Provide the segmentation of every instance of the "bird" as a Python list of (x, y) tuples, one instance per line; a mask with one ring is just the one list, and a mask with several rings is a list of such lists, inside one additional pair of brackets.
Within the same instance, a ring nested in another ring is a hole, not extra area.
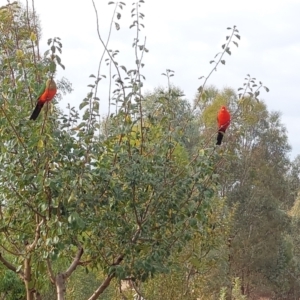
[(221, 144), (223, 137), (224, 134), (226, 130), (230, 124), (231, 118), (229, 111), (227, 110), (225, 106), (222, 106), (218, 113), (217, 117), (218, 125), (218, 130), (217, 141), (216, 145), (221, 145)]
[(43, 85), (40, 90), (39, 93), (39, 95), (37, 99), (37, 103), (35, 108), (30, 117), (30, 120), (36, 120), (42, 108), (45, 103), (52, 100), (56, 94), (57, 90), (57, 87), (55, 81), (54, 82), (53, 78), (49, 78)]

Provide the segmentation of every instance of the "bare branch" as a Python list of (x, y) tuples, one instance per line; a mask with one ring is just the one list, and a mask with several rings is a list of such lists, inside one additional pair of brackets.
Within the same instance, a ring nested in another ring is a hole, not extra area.
[(26, 247), (28, 252), (31, 252), (36, 246), (40, 237), (40, 228), (44, 221), (43, 219), (39, 224), (38, 223), (35, 231), (35, 238), (33, 242), (29, 245)]
[(20, 252), (17, 252), (19, 253), (10, 250), (5, 247), (6, 246), (0, 245), (1, 248), (4, 248), (2, 249), (9, 253), (15, 256), (19, 256), (20, 254)]
[[(109, 285), (111, 281), (115, 276), (115, 273), (113, 273), (109, 275), (98, 288), (88, 300), (94, 300), (98, 299), (99, 295), (103, 293), (104, 291)], [(120, 255), (114, 262), (112, 265), (119, 265), (122, 261), (124, 257), (124, 255)]]
[(99, 29), (99, 22), (98, 13), (94, 0), (92, 0), (92, 2), (94, 9), (96, 17), (97, 29), (97, 31), (98, 37), (103, 46), (109, 57), (113, 63), (116, 69), (116, 70), (121, 81), (121, 86), (123, 94), (124, 99), (125, 101), (126, 96), (124, 84), (122, 80), (121, 79), (122, 78), (120, 72), (120, 71), (116, 62), (111, 54), (108, 50), (105, 43), (104, 42), (101, 36)]
[[(116, 11), (118, 4), (117, 2), (115, 6), (115, 7), (111, 20), (108, 36), (106, 41), (105, 48), (100, 59), (98, 67), (97, 80), (100, 76), (100, 71), (102, 63), (104, 56), (107, 51), (108, 44), (110, 39), (112, 30), (113, 22)], [(95, 98), (97, 95), (98, 85), (97, 83), (95, 90)]]
[(12, 123), (10, 119), (6, 113), (2, 105), (1, 107), (0, 107), (2, 111), (10, 126), (13, 130), (18, 140), (24, 149), (26, 150), (26, 147), (18, 133), (15, 127)]
[(68, 278), (77, 267), (80, 263), (81, 256), (83, 255), (83, 251), (84, 252), (82, 247), (80, 246), (78, 250), (77, 254), (70, 266), (67, 270), (63, 275), (65, 279)]
[[(5, 267), (14, 272), (17, 273), (17, 268), (5, 259), (2, 255), (2, 253), (0, 253), (0, 261)], [(19, 271), (18, 274), (23, 277), (24, 275), (25, 274), (21, 271)]]
[(134, 282), (135, 281), (131, 281), (132, 287), (133, 287), (135, 291), (138, 295), (140, 298), (144, 299), (144, 297), (141, 293), (137, 286)]
[(55, 276), (53, 272), (51, 264), (49, 259), (48, 257), (46, 261), (47, 265), (48, 275), (49, 275), (51, 283), (54, 284), (55, 284)]
[(88, 300), (94, 300), (98, 299), (99, 295), (103, 293), (104, 291), (109, 285), (114, 276), (114, 274), (112, 274), (108, 276), (99, 287)]
[[(229, 46), (230, 42), (231, 44), (232, 39), (234, 36), (235, 31), (235, 27), (233, 27), (232, 32), (228, 39), (227, 43), (224, 44), (223, 50), (217, 62), (215, 62), (215, 65), (208, 75), (205, 79), (203, 84), (201, 90), (199, 91), (198, 100), (195, 101), (193, 110), (195, 110), (204, 92), (204, 88), (208, 80), (214, 71), (217, 71), (217, 66), (221, 63), (219, 62), (223, 63), (223, 55), (224, 57), (225, 53), (229, 53), (230, 55)], [(214, 62), (213, 60), (212, 62)]]
[(78, 265), (82, 266), (86, 266), (92, 262), (92, 260), (89, 260), (85, 261), (80, 261), (79, 260)]

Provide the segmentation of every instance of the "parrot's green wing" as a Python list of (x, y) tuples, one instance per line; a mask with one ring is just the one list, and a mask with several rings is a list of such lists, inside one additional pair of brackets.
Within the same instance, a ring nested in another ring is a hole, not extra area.
[(41, 95), (45, 92), (46, 86), (46, 81), (41, 87), (38, 93), (37, 99), (39, 99)]

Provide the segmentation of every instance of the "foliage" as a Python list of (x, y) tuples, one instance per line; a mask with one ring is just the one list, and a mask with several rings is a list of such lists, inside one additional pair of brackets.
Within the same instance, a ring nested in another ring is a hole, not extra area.
[(8, 300), (21, 300), (26, 299), (24, 286), (21, 281), (15, 273), (9, 270), (5, 270), (1, 275), (2, 277), (0, 283), (0, 292), (1, 298)]
[[(231, 276), (238, 276), (241, 280), (242, 293), (251, 296), (260, 292), (272, 291), (278, 294), (277, 287), (280, 281), (280, 291), (284, 292), (284, 274), (290, 260), (288, 246), (284, 237), (287, 232), (290, 223), (286, 212), (281, 209), (282, 203), (289, 193), (286, 182), (286, 176), (289, 166), (287, 154), (290, 148), (287, 142), (286, 129), (281, 125), (278, 113), (269, 113), (262, 102), (257, 103), (249, 101), (246, 107), (242, 105), (240, 113), (236, 118), (235, 125), (238, 135), (233, 132), (228, 149), (232, 154), (228, 159), (225, 166), (226, 172), (221, 180), (224, 191), (228, 198), (228, 204), (236, 208), (236, 215), (230, 236), (230, 250), (229, 265)], [(243, 121), (239, 124), (237, 123), (239, 118)]]
[[(225, 65), (225, 55), (230, 55), (231, 44), (237, 45), (240, 36), (236, 26), (231, 28), (220, 53), (211, 61), (213, 68), (199, 88), (192, 108), (181, 89), (173, 86), (171, 80), (176, 73), (168, 68), (163, 74), (167, 85), (145, 94), (143, 88), (145, 82), (143, 57), (147, 54), (146, 39), (141, 40), (144, 15), (141, 11), (144, 1), (140, 0), (131, 7), (134, 59), (126, 65), (119, 61), (119, 50), (109, 48), (112, 25), (120, 31), (123, 2), (108, 2), (114, 7), (108, 39), (104, 41), (100, 32), (97, 8), (93, 0), (98, 29), (98, 36), (103, 46), (103, 54), (100, 60), (97, 74), (90, 74), (89, 91), (79, 106), (79, 111), (69, 105), (67, 113), (59, 111), (57, 104), (64, 94), (72, 91), (71, 84), (65, 79), (56, 79), (60, 92), (54, 101), (46, 105), (36, 123), (28, 120), (40, 86), (50, 76), (56, 77), (57, 67), (65, 68), (61, 61), (62, 44), (58, 36), (48, 40), (48, 50), (41, 56), (39, 48), (41, 29), (34, 10), (14, 2), (0, 9), (1, 38), (0, 69), (0, 90), (2, 97), (0, 105), (1, 166), (0, 181), (0, 261), (6, 270), (0, 282), (1, 292), (6, 293), (9, 285), (15, 287), (7, 297), (33, 299), (52, 299), (55, 292), (58, 299), (96, 299), (100, 296), (108, 299), (132, 296), (132, 291), (122, 291), (119, 285), (123, 282), (130, 282), (136, 293), (148, 299), (193, 299), (198, 296), (204, 299), (228, 298), (237, 299), (254, 298), (265, 293), (280, 300), (289, 295), (299, 296), (299, 285), (295, 279), (299, 276), (299, 231), (298, 200), (294, 203), (299, 187), (299, 163), (297, 159), (291, 164), (288, 158), (289, 147), (286, 132), (278, 113), (270, 113), (259, 97), (261, 89), (269, 89), (248, 74), (237, 94), (232, 88), (220, 89), (205, 86), (218, 65)], [(215, 147), (216, 112), (221, 105), (226, 105), (232, 113), (232, 121), (222, 147)], [(108, 113), (103, 119), (100, 109), (100, 88), (102, 84), (109, 88)], [(103, 74), (103, 63), (109, 75)]]
[[(17, 53), (7, 51), (3, 58), (3, 67), (8, 66), (9, 73), (3, 73), (1, 91), (6, 98), (1, 110), (2, 131), (1, 160), (3, 171), (0, 175), (1, 185), (1, 244), (3, 254), (0, 258), (2, 264), (19, 275), (25, 285), (28, 300), (50, 291), (48, 281), (55, 285), (58, 299), (64, 299), (67, 280), (75, 270), (83, 266), (89, 271), (100, 269), (103, 275), (103, 281), (89, 298), (96, 299), (108, 287), (113, 277), (122, 280), (128, 277), (142, 282), (157, 273), (165, 273), (170, 269), (172, 253), (180, 252), (191, 239), (197, 237), (206, 226), (207, 218), (216, 189), (217, 179), (214, 166), (218, 156), (207, 149), (193, 151), (193, 156), (185, 149), (185, 143), (188, 120), (183, 117), (178, 125), (178, 115), (169, 104), (173, 100), (178, 101), (180, 96), (169, 86), (169, 90), (161, 96), (161, 114), (145, 115), (143, 109), (141, 58), (137, 51), (147, 52), (145, 45), (139, 45), (135, 37), (136, 67), (132, 71), (119, 66), (115, 60), (116, 52), (105, 50), (109, 60), (116, 68), (116, 74), (111, 75), (117, 88), (112, 92), (117, 111), (107, 118), (108, 125), (106, 134), (102, 134), (99, 122), (99, 99), (96, 92), (101, 77), (91, 76), (96, 83), (90, 85), (91, 90), (78, 108), (84, 110), (82, 118), (71, 106), (69, 115), (63, 115), (55, 107), (56, 101), (44, 109), (45, 113), (34, 123), (28, 120), (36, 95), (37, 87), (49, 76), (54, 76), (58, 65), (64, 68), (60, 56), (62, 45), (59, 38), (48, 39), (49, 49), (42, 59), (38, 53), (38, 28), (33, 31), (24, 25), (29, 34), (25, 36), (24, 46)], [(139, 11), (141, 0), (135, 7), (138, 16), (133, 25), (141, 28)], [(16, 12), (28, 18), (24, 9), (16, 5)], [(58, 82), (60, 89), (70, 90), (65, 81)], [(121, 69), (126, 73), (127, 79), (121, 77)], [(24, 98), (28, 98), (28, 90), (30, 100), (24, 104)], [(7, 82), (13, 77), (13, 84)]]

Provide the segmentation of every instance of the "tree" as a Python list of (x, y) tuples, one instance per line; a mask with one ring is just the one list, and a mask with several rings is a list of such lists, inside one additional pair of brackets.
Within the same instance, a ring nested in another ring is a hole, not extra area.
[(286, 175), (289, 168), (289, 161), (287, 155), (290, 148), (287, 142), (286, 130), (280, 121), (279, 113), (269, 113), (263, 103), (249, 100), (249, 104), (242, 106), (240, 117), (244, 121), (234, 124), (235, 128), (232, 134), (228, 139), (230, 140), (228, 147), (233, 159), (227, 158), (226, 173), (223, 177), (223, 193), (227, 196), (229, 205), (237, 207), (235, 220), (230, 237), (230, 254), (229, 261), (230, 273), (241, 278), (241, 286), (243, 294), (250, 296), (261, 292), (278, 293), (284, 292), (283, 276), (289, 260), (288, 249), (284, 236), (289, 226), (289, 219), (286, 212), (281, 209), (289, 193), (287, 186)]
[[(47, 277), (55, 287), (58, 300), (66, 299), (66, 282), (78, 267), (102, 269), (104, 278), (88, 299), (97, 299), (106, 289), (113, 279), (143, 281), (157, 273), (164, 273), (170, 268), (170, 255), (181, 250), (206, 223), (206, 217), (216, 190), (215, 161), (208, 150), (196, 151), (189, 155), (183, 143), (187, 130), (185, 125), (174, 126), (176, 116), (172, 110), (167, 110), (162, 118), (154, 120), (144, 115), (143, 109), (141, 57), (147, 50), (136, 37), (134, 47), (137, 53), (135, 70), (128, 70), (118, 65), (115, 59), (117, 51), (105, 51), (108, 61), (117, 68), (112, 76), (116, 89), (111, 93), (117, 111), (109, 116), (109, 132), (104, 138), (100, 135), (98, 86), (102, 76), (91, 75), (94, 81), (90, 86), (91, 90), (80, 106), (84, 111), (82, 119), (73, 107), (67, 116), (56, 109), (56, 102), (48, 106), (35, 122), (28, 120), (39, 85), (49, 76), (54, 76), (57, 66), (63, 66), (57, 53), (61, 52), (62, 45), (59, 38), (48, 39), (49, 49), (42, 58), (39, 54), (39, 34), (35, 12), (31, 12), (33, 24), (28, 25), (29, 11), (15, 4), (4, 9), (14, 20), (8, 28), (4, 48), (8, 50), (0, 58), (7, 71), (2, 74), (1, 92), (4, 97), (1, 109), (1, 162), (3, 171), (0, 175), (1, 189), (1, 211), (0, 216), (1, 238), (1, 262), (5, 267), (19, 275), (24, 283), (27, 300), (39, 299), (48, 286)], [(133, 25), (139, 31), (143, 14), (138, 11), (142, 1), (138, 1), (134, 8), (137, 12)], [(24, 30), (24, 38), (16, 51), (10, 51), (10, 44), (18, 44), (20, 30)], [(57, 80), (60, 91), (70, 91), (70, 86), (66, 80)], [(121, 69), (126, 73), (127, 79), (121, 76)], [(115, 11), (115, 17), (119, 18), (119, 12)]]

